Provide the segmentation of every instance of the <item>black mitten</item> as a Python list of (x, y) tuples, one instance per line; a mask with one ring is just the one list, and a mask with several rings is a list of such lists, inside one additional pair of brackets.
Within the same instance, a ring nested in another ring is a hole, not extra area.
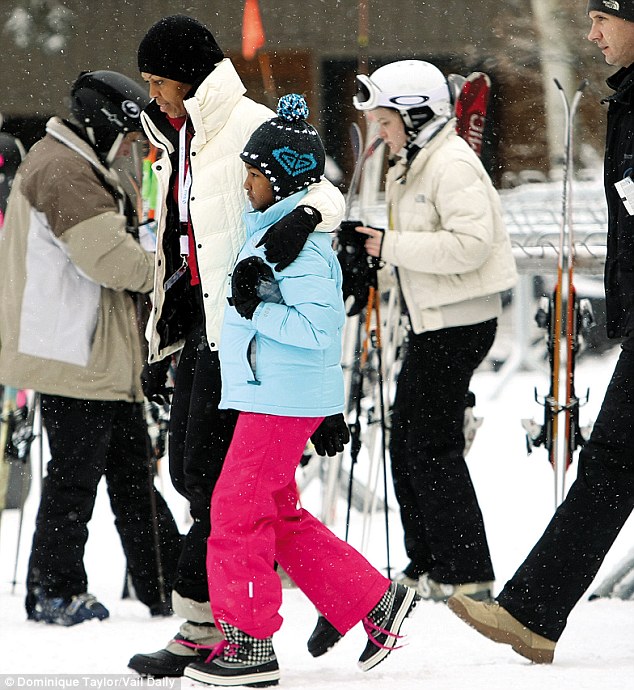
[(350, 437), (349, 430), (342, 413), (337, 414), (325, 417), (311, 437), (312, 442), (318, 455), (332, 457), (343, 451), (345, 444), (349, 443)]
[(297, 258), (310, 234), (322, 220), (320, 212), (311, 206), (303, 205), (296, 208), (269, 228), (260, 241), (257, 246), (265, 245), (265, 255), (268, 262), (275, 264), (276, 271), (280, 271), (288, 266)]
[(369, 290), (370, 286), (376, 287), (376, 274), (378, 266), (378, 261), (368, 255), (364, 247), (366, 236), (356, 231), (355, 228), (364, 225), (359, 221), (343, 221), (338, 232), (338, 239), (339, 247), (337, 255), (342, 269), (343, 283), (342, 289), (344, 301), (353, 296), (353, 302), (347, 314), (353, 316), (361, 312), (368, 302)]
[(144, 395), (150, 401), (162, 405), (169, 404), (173, 388), (166, 385), (168, 372), (171, 362), (171, 357), (166, 358), (151, 364), (147, 362), (144, 366), (141, 373), (141, 383)]
[(273, 273), (269, 266), (259, 257), (252, 256), (240, 261), (234, 269), (232, 277), (232, 294), (229, 302), (243, 318), (252, 319), (254, 312), (261, 300), (257, 293), (258, 284), (264, 280), (273, 281)]

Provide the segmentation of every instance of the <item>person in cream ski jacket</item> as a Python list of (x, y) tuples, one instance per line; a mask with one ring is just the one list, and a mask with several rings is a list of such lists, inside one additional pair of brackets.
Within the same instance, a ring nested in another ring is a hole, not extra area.
[(380, 257), (397, 278), (410, 328), (397, 387), (393, 411), (390, 450), (395, 491), (400, 507), (409, 564), (400, 578), (418, 589), (421, 597), (443, 602), (456, 591), (478, 598), (490, 597), (494, 575), (482, 515), (464, 458), (463, 420), (471, 376), (493, 344), (501, 311), (501, 293), (515, 285), (516, 271), (509, 238), (503, 223), (499, 197), (481, 163), (465, 141), (456, 134), (447, 80), (435, 66), (423, 61), (407, 60), (388, 64), (369, 76), (358, 75), (359, 91), (353, 103), (376, 122), (393, 158), (386, 184), (389, 224), (386, 231), (357, 226), (357, 231), (366, 235), (365, 249), (372, 257)]

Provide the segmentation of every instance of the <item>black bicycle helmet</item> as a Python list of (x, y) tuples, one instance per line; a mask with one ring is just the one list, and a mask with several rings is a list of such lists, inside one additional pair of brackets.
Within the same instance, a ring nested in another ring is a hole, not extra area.
[(131, 79), (115, 71), (101, 70), (90, 72), (82, 72), (74, 83), (71, 90), (71, 112), (78, 123), (85, 129), (88, 139), (99, 153), (109, 160), (113, 158), (124, 136), (129, 132), (142, 131), (140, 116), (141, 112), (148, 104), (150, 99), (145, 89)]

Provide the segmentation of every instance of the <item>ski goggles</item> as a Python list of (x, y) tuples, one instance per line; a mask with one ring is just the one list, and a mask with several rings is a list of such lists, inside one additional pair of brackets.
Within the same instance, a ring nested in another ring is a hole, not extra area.
[(431, 90), (425, 94), (407, 94), (391, 95), (383, 91), (366, 75), (361, 74), (356, 76), (357, 92), (353, 99), (353, 106), (359, 110), (372, 110), (379, 107), (383, 107), (401, 110), (407, 110), (417, 107), (430, 106), (437, 101), (448, 98), (447, 86), (443, 85)]

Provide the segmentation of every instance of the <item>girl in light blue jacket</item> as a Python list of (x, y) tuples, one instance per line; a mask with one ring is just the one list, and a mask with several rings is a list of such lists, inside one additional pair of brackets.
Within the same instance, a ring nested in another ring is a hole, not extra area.
[[(342, 330), (345, 318), (341, 287), (342, 281), (339, 263), (331, 247), (333, 238), (327, 233), (311, 233), (298, 257), (290, 266), (279, 272), (264, 259), (264, 247), (259, 246), (267, 228), (296, 207), (306, 191), (300, 191), (274, 204), (265, 211), (252, 211), (246, 215), (247, 240), (238, 257), (233, 277), (234, 286), (246, 269), (262, 279), (254, 299), (259, 301), (249, 319), (240, 315), (244, 310), (237, 295), (232, 296), (233, 305), (226, 308), (220, 347), (222, 382), (222, 396), (220, 407), (252, 412), (309, 417), (322, 417), (342, 413), (344, 401), (343, 378), (340, 365)], [(247, 173), (249, 179), (262, 174), (256, 171)], [(305, 206), (306, 211), (317, 212)]]
[[(341, 333), (345, 317), (339, 265), (327, 234), (307, 232), (315, 208), (296, 205), (306, 186), (323, 175), (325, 154), (317, 132), (303, 120), (309, 112), (303, 98), (293, 95), (281, 98), (277, 116), (256, 130), (240, 155), (246, 166), (245, 190), (254, 210), (247, 215), (248, 238), (234, 268), (220, 345), (220, 358), (223, 387), (221, 406), (240, 410), (233, 439), (212, 496), (210, 536), (208, 540), (207, 565), (210, 600), (215, 622), (227, 638), (206, 659), (186, 666), (185, 675), (201, 682), (221, 686), (278, 684), (280, 673), (271, 638), (280, 627), (281, 583), (274, 566), (277, 561), (331, 625), (331, 644), (362, 620), (370, 638), (358, 662), (367, 671), (385, 658), (396, 644), (400, 628), (418, 598), (412, 589), (391, 583), (351, 546), (335, 537), (321, 522), (301, 507), (294, 476), (307, 440), (312, 436), (317, 446), (342, 450), (349, 437), (342, 412), (344, 406), (343, 377), (340, 365)], [(266, 261), (261, 246), (268, 227), (296, 208), (298, 242), (304, 246), (294, 263), (280, 271)], [(301, 213), (308, 220), (303, 228)]]

